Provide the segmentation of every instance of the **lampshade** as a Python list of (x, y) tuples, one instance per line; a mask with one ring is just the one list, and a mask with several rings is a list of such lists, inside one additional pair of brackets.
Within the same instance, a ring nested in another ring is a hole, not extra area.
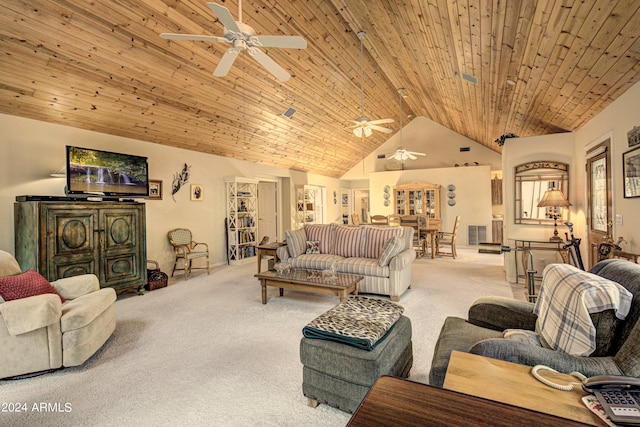
[(550, 188), (552, 189), (547, 190), (543, 196), (542, 200), (538, 203), (537, 207), (566, 207), (571, 206), (571, 203), (567, 200), (562, 191), (554, 188)]

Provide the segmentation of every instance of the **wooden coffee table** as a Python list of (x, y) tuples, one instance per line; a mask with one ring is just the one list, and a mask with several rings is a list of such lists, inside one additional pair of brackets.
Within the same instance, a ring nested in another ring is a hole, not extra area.
[(267, 286), (272, 286), (280, 289), (280, 296), (283, 296), (283, 289), (289, 289), (323, 294), (339, 296), (341, 302), (345, 300), (348, 294), (358, 295), (358, 283), (365, 277), (356, 275), (338, 273), (331, 275), (319, 270), (295, 269), (291, 269), (291, 272), (279, 274), (275, 271), (267, 271), (259, 273), (253, 276), (259, 278), (262, 291), (262, 303), (267, 304)]

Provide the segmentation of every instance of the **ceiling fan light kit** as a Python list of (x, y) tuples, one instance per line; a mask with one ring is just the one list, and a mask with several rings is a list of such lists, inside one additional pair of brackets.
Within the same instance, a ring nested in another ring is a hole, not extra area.
[(225, 77), (240, 53), (245, 51), (280, 81), (287, 81), (291, 76), (288, 72), (262, 51), (260, 47), (288, 48), (297, 49), (306, 49), (307, 45), (306, 41), (300, 36), (258, 36), (253, 28), (242, 22), (242, 0), (239, 0), (239, 20), (235, 21), (227, 8), (212, 2), (207, 2), (208, 6), (224, 27), (224, 37), (219, 37), (203, 35), (163, 33), (159, 37), (170, 40), (180, 40), (205, 41), (231, 44), (214, 70), (213, 75), (217, 77)]

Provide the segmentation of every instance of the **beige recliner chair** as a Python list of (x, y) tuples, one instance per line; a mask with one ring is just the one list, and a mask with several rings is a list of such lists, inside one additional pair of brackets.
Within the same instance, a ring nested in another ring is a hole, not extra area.
[[(0, 378), (4, 378), (57, 368), (81, 365), (103, 345), (115, 330), (115, 306), (116, 294), (113, 288), (100, 288), (96, 275), (88, 274), (58, 280), (50, 283), (65, 300), (64, 304), (56, 294), (45, 294), (7, 301), (0, 296)], [(0, 249), (0, 277), (13, 276), (21, 273), (20, 267), (12, 255)]]

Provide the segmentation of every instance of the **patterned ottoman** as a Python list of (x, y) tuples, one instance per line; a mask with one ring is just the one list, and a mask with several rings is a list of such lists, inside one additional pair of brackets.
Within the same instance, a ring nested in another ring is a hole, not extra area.
[[(303, 367), (303, 393), (308, 399), (309, 406), (315, 407), (321, 402), (350, 413), (355, 411), (376, 379), (384, 374), (400, 377), (408, 377), (413, 361), (410, 319), (398, 313), (396, 319), (373, 345), (354, 343), (352, 339), (342, 340), (334, 333), (328, 333), (324, 339), (318, 339), (303, 337), (300, 344), (300, 356)], [(366, 311), (370, 301), (373, 311), (379, 311), (379, 304), (394, 304), (388, 301), (354, 296), (323, 315), (333, 319), (339, 317), (348, 322), (349, 305), (355, 301), (359, 307), (351, 322), (361, 328), (363, 323), (368, 324)], [(331, 311), (342, 307), (342, 314), (338, 316)], [(309, 335), (306, 330), (310, 325), (314, 325), (315, 320), (302, 330), (305, 335)]]

